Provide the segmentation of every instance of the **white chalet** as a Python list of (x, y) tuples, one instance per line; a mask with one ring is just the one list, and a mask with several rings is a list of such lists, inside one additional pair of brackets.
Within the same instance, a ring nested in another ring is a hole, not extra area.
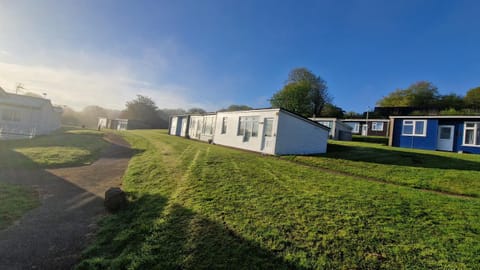
[[(329, 128), (291, 112), (281, 109), (258, 109), (254, 110), (219, 112), (213, 114), (184, 116), (172, 116), (170, 123), (170, 129), (169, 134), (211, 142), (216, 144), (268, 154), (275, 155), (283, 155), (296, 154), (294, 155), (325, 153), (327, 146), (327, 142), (329, 135)], [(182, 127), (178, 128), (181, 122)]]
[(58, 107), (54, 107), (48, 99), (34, 97), (9, 93), (0, 88), (0, 139), (10, 139), (31, 138), (37, 135), (46, 135), (60, 128), (61, 126), (61, 117), (62, 109)]

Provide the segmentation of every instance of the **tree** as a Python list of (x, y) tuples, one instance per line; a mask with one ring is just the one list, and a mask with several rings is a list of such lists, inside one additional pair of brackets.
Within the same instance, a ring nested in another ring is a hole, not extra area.
[(464, 98), (454, 93), (450, 93), (450, 94), (440, 96), (439, 100), (438, 101), (438, 108), (442, 110), (447, 110), (452, 109), (459, 110), (465, 107), (465, 105)]
[(331, 101), (331, 99), (327, 91), (327, 86), (325, 81), (321, 77), (314, 74), (309, 70), (305, 68), (295, 68), (289, 74), (285, 86), (275, 94), (270, 101), (272, 106), (285, 108), (301, 114), (307, 117), (315, 116), (320, 114), (325, 104)]
[(245, 110), (249, 110), (253, 109), (252, 107), (245, 105), (239, 105), (233, 104), (231, 105), (226, 108), (224, 108), (218, 111), (236, 111)]
[(469, 108), (475, 109), (479, 109), (480, 107), (480, 87), (476, 87), (469, 90), (464, 98), (465, 105)]
[(377, 105), (384, 107), (405, 107), (409, 106), (414, 107), (428, 107), (437, 106), (440, 96), (438, 92), (438, 88), (431, 83), (426, 81), (420, 81), (411, 85), (406, 89), (398, 89), (394, 91), (377, 102)]
[(195, 108), (191, 108), (186, 112), (189, 114), (204, 114), (207, 112), (203, 109), (201, 108), (197, 108), (193, 107)]
[(275, 94), (270, 101), (272, 106), (276, 108), (283, 108), (301, 115), (306, 117), (310, 117), (315, 114), (313, 112), (313, 108), (310, 97), (311, 86), (309, 82), (305, 81), (295, 82), (287, 84), (284, 88)]
[(79, 115), (80, 114), (72, 109), (72, 108), (65, 106), (62, 108), (62, 112), (61, 121), (62, 125), (64, 125), (79, 126), (80, 124)]
[(107, 110), (99, 106), (93, 105), (84, 108), (79, 114), (79, 119), (81, 124), (87, 126), (87, 127), (96, 128), (98, 123), (98, 118), (101, 117), (107, 117)]
[(345, 113), (343, 109), (334, 105), (331, 103), (326, 103), (321, 113), (321, 116), (324, 117), (329, 117), (344, 118), (344, 113)]
[(122, 113), (121, 117), (129, 119), (142, 121), (148, 125), (152, 128), (159, 128), (163, 126), (162, 122), (158, 114), (157, 107), (154, 101), (150, 98), (146, 96), (141, 95), (137, 95), (137, 98), (133, 100), (126, 103), (126, 109)]

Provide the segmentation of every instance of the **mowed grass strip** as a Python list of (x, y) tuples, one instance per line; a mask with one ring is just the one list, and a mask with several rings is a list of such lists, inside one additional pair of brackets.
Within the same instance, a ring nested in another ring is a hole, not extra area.
[(4, 229), (10, 225), (16, 220), (21, 217), (24, 213), (38, 206), (39, 205), (38, 194), (34, 190), (24, 187), (17, 185), (8, 184), (0, 183), (0, 230)]
[(102, 139), (103, 133), (87, 130), (62, 130), (52, 135), (46, 136), (40, 136), (32, 139), (18, 140), (0, 141), (0, 169), (48, 168), (57, 167), (64, 167), (86, 165), (96, 160), (103, 149), (108, 146), (108, 143)]
[(135, 149), (143, 152), (132, 159), (124, 179), (124, 187), (130, 195), (131, 203), (128, 209), (103, 221), (96, 241), (86, 252), (78, 269), (213, 269), (218, 268), (241, 269), (425, 269), (429, 268), (470, 269), (478, 267), (480, 250), (480, 201), (476, 199), (464, 199), (423, 192), (412, 188), (359, 180), (352, 177), (326, 173), (287, 161), (170, 136), (158, 131), (136, 131), (124, 133)]
[(469, 196), (480, 197), (480, 155), (468, 154), (460, 154), (447, 152), (431, 151), (390, 147), (378, 144), (359, 142), (330, 141), (328, 147), (328, 153), (317, 156), (294, 156), (284, 157), (284, 159), (300, 162), (308, 165), (358, 176), (371, 178), (411, 187)]

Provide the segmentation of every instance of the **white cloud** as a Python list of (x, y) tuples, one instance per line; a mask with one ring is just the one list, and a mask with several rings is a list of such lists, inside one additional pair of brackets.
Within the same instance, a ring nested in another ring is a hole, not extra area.
[[(47, 97), (55, 104), (68, 105), (78, 110), (89, 105), (99, 105), (107, 108), (118, 109), (124, 108), (125, 102), (134, 98), (139, 94), (151, 97), (157, 104), (158, 108), (176, 108), (203, 107), (211, 110), (211, 105), (201, 104), (191, 100), (188, 87), (174, 84), (157, 84), (136, 78), (139, 72), (120, 59), (110, 59), (106, 57), (93, 57), (83, 53), (70, 56), (62, 55), (58, 61), (51, 60), (49, 65), (36, 65), (0, 62), (0, 86), (13, 92), (17, 83), (22, 83), (27, 91), (38, 93), (47, 93)], [(166, 64), (164, 60), (162, 64), (164, 69)]]

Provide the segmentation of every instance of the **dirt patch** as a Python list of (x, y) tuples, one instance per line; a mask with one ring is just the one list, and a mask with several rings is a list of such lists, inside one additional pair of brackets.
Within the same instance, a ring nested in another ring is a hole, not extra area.
[(81, 252), (88, 244), (97, 227), (96, 223), (106, 212), (103, 206), (103, 198), (105, 190), (110, 186), (121, 186), (121, 179), (127, 167), (129, 160), (133, 153), (128, 144), (119, 136), (107, 133), (106, 138), (111, 144), (102, 154), (99, 160), (88, 166), (69, 168), (41, 170), (0, 170), (0, 181), (30, 186), (35, 188), (40, 194), (41, 206), (29, 212), (12, 226), (0, 232), (0, 269), (71, 269), (78, 260)]

